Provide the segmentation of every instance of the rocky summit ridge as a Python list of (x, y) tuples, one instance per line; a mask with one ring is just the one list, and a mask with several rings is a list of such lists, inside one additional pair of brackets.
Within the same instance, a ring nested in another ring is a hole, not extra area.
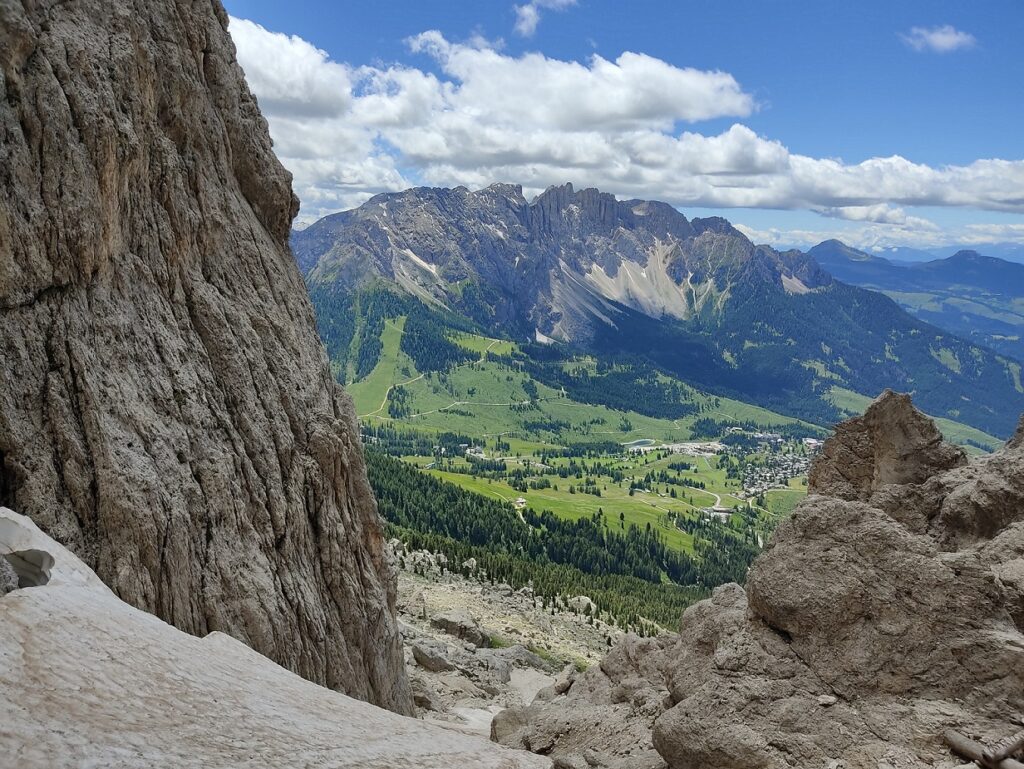
[[(429, 302), (455, 308), (477, 320), (565, 341), (591, 340), (600, 324), (613, 324), (625, 307), (655, 318), (689, 319), (718, 310), (734, 284), (754, 279), (780, 291), (806, 292), (829, 284), (832, 278), (801, 252), (780, 252), (753, 244), (723, 218), (689, 219), (665, 202), (619, 199), (593, 188), (577, 190), (569, 183), (551, 187), (529, 202), (518, 184), (494, 184), (482, 190), (419, 188), (376, 196), (357, 209), (331, 215), (292, 235), (291, 242), (301, 268), (312, 283), (341, 282), (350, 290), (382, 277)], [(474, 285), (474, 292), (464, 291), (466, 280)]]
[(779, 528), (749, 573), (745, 588), (728, 584), (683, 613), (678, 636), (651, 640), (627, 639), (598, 666), (577, 677), (561, 692), (495, 718), (492, 735), (501, 743), (545, 753), (563, 767), (718, 769), (806, 767), (872, 769), (958, 766), (941, 739), (947, 728), (990, 741), (1020, 730), (1016, 718), (1024, 709), (1024, 423), (1002, 451), (970, 462), (955, 448), (942, 443), (929, 420), (913, 408), (908, 397), (886, 391), (861, 416), (841, 424), (812, 471), (811, 494)]
[(1013, 416), (1024, 409), (1015, 361), (910, 315), (885, 294), (837, 281), (809, 254), (757, 245), (722, 217), (690, 218), (664, 202), (620, 199), (596, 189), (576, 189), (570, 184), (552, 187), (529, 201), (517, 185), (497, 184), (478, 190), (422, 187), (377, 195), (356, 209), (331, 215), (290, 236), (291, 245), (307, 282), (322, 326), (334, 337), (345, 336), (353, 308), (372, 305), (359, 299), (382, 289), (434, 309), (444, 322), (523, 342), (561, 343), (560, 349), (645, 362), (691, 385), (822, 425), (840, 420), (844, 390), (871, 397), (888, 387), (916, 392), (921, 409), (1004, 438), (1014, 431)]
[(244, 81), (219, 0), (86, 0), (74, 3), (42, 2), (0, 2), (0, 405), (0, 504), (20, 511), (77, 554), (123, 600), (195, 635), (225, 632), (310, 680), (405, 713), (413, 710), (394, 613), (394, 578), (385, 556), (380, 520), (366, 476), (351, 402), (333, 380), (317, 334), (310, 302), (286, 241), (297, 206), (289, 175), (274, 156), (266, 123)]

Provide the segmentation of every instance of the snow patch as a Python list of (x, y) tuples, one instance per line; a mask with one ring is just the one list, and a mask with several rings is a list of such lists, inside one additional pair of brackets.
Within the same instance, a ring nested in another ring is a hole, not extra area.
[[(0, 553), (33, 549), (49, 554), (53, 560), (48, 584), (12, 593), (3, 598), (3, 620), (0, 624), (0, 659), (5, 661), (0, 683), (4, 754), (21, 767), (115, 766), (127, 768), (162, 766), (193, 769), (211, 767), (314, 766), (326, 769), (388, 769), (472, 767), (482, 769), (539, 769), (550, 766), (550, 760), (392, 713), (302, 679), (225, 634), (216, 631), (202, 639), (189, 635), (121, 601), (75, 556), (40, 531), (29, 519), (0, 507)], [(484, 726), (485, 714), (468, 714), (477, 728)]]

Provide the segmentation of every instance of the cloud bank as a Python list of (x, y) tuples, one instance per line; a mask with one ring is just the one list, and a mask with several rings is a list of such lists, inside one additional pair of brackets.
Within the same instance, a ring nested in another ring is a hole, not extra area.
[[(529, 195), (567, 181), (629, 197), (660, 199), (677, 206), (772, 208), (816, 211), (824, 216), (883, 228), (922, 232), (935, 227), (929, 220), (908, 215), (903, 207), (950, 206), (1024, 214), (1024, 160), (979, 159), (967, 165), (932, 167), (897, 155), (854, 162), (792, 154), (780, 141), (759, 135), (739, 121), (758, 109), (757, 103), (729, 73), (677, 67), (643, 53), (625, 52), (612, 61), (596, 55), (584, 62), (556, 60), (535, 52), (512, 57), (482, 39), (458, 44), (431, 30), (406, 41), (411, 52), (429, 58), (435, 71), (397, 65), (356, 67), (337, 62), (305, 40), (269, 31), (250, 21), (232, 18), (230, 29), (249, 83), (269, 121), (278, 156), (293, 173), (304, 222), (359, 204), (375, 193), (417, 185), (482, 187), (496, 181), (521, 183)], [(693, 131), (692, 123), (723, 118), (738, 121), (715, 135)]]

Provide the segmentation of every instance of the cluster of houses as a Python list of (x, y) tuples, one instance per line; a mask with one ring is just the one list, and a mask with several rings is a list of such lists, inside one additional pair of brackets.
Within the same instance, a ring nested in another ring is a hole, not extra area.
[(744, 469), (743, 488), (747, 496), (756, 496), (770, 489), (788, 487), (790, 479), (807, 474), (814, 452), (808, 451), (807, 455), (790, 452), (773, 451), (766, 454), (761, 462), (748, 464)]

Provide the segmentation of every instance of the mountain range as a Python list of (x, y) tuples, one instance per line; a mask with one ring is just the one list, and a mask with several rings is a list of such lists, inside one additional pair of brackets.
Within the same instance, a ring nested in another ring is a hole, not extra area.
[(828, 240), (814, 247), (808, 253), (837, 279), (851, 284), (882, 291), (916, 317), (1020, 360), (1024, 358), (1024, 265), (965, 249), (945, 258), (913, 263), (895, 261), (854, 249), (836, 240)]
[(1003, 436), (1012, 432), (1015, 414), (1024, 408), (1024, 394), (1016, 361), (912, 316), (886, 295), (836, 280), (811, 254), (754, 244), (723, 218), (689, 219), (667, 203), (621, 200), (594, 189), (575, 190), (570, 184), (552, 188), (528, 202), (519, 186), (496, 184), (482, 190), (419, 188), (376, 196), (358, 208), (329, 216), (290, 237), (292, 246), (322, 320), (330, 298), (384, 285), (446, 316), (495, 334), (613, 358), (640, 357), (662, 372), (699, 387), (822, 424), (836, 420), (836, 401), (850, 394), (873, 396), (887, 387), (911, 391), (925, 410)]
[(933, 261), (943, 259), (962, 251), (973, 251), (981, 248), (987, 256), (1019, 264), (1024, 264), (1024, 244), (1009, 242), (995, 242), (982, 245), (974, 244), (956, 244), (924, 249), (905, 246), (894, 246), (877, 248), (872, 255), (884, 258), (897, 265)]

